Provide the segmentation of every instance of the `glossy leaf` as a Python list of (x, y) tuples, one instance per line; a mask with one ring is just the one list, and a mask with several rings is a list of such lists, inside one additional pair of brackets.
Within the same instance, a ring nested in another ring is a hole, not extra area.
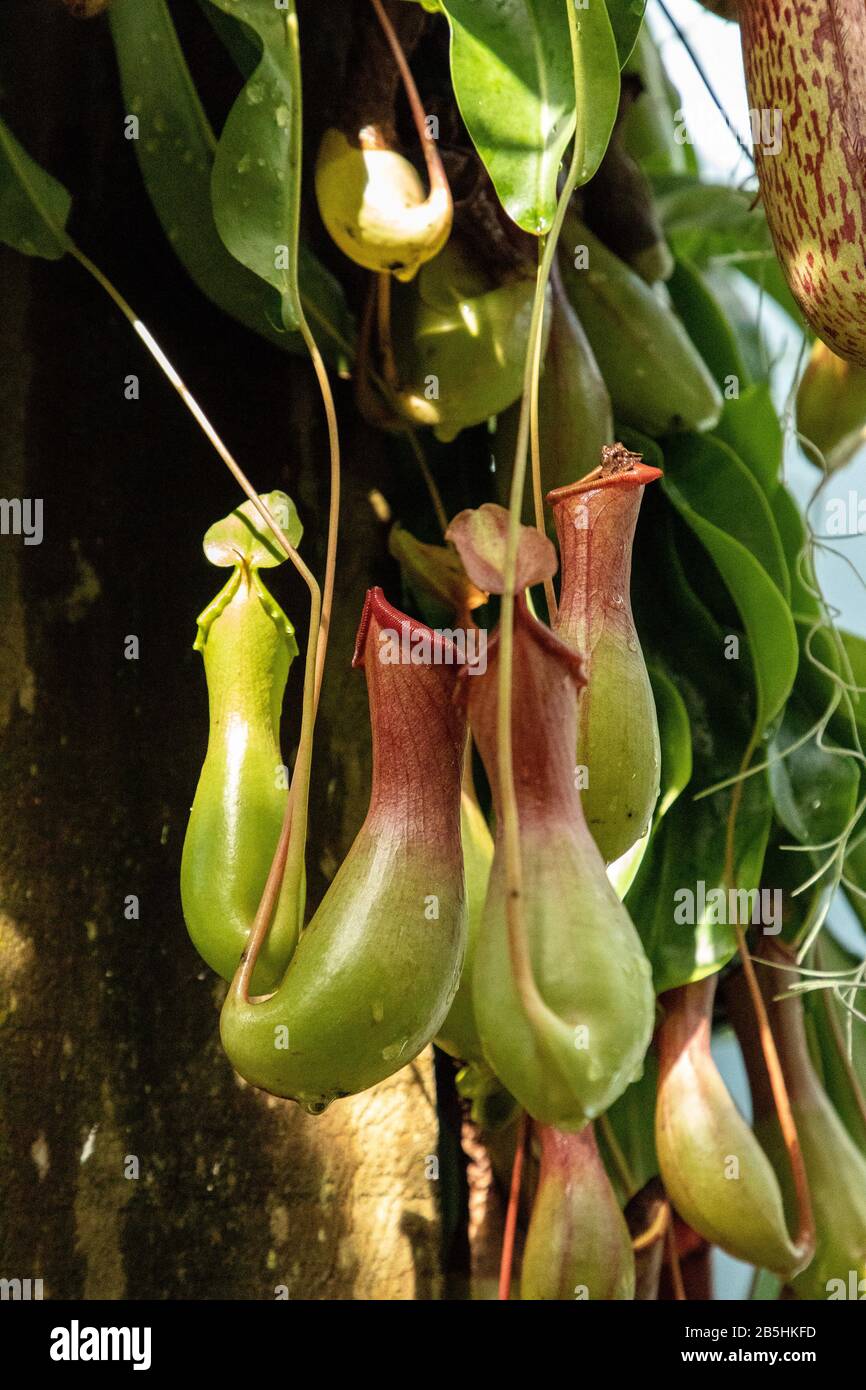
[(0, 240), (22, 253), (52, 259), (61, 259), (68, 249), (65, 228), (71, 205), (71, 197), (65, 188), (30, 157), (5, 124), (0, 120)]
[(666, 283), (676, 311), (723, 394), (732, 378), (736, 378), (742, 388), (747, 384), (748, 374), (734, 334), (722, 308), (699, 270), (685, 258), (679, 257), (672, 275)]
[(627, 63), (635, 46), (645, 13), (647, 0), (606, 0), (608, 13), (616, 44), (619, 61), (621, 68)]
[(708, 551), (736, 604), (747, 632), (757, 694), (756, 725), (761, 732), (781, 710), (792, 687), (797, 670), (798, 652), (796, 634), (787, 601), (788, 573), (781, 542), (765, 497), (747, 470), (733, 452), (717, 440), (693, 436), (683, 440), (671, 440), (666, 453), (663, 486), (668, 497)]
[(271, 0), (212, 0), (221, 10), (252, 28), (262, 42), (262, 59), (229, 112), (217, 146), (211, 184), (214, 218), (223, 243), (235, 258), (278, 291), (284, 323), (287, 328), (297, 328), (301, 312), (298, 282), (297, 245), (301, 168), (301, 98), (295, 54), (297, 21), (293, 0), (289, 9), (276, 9)]
[(693, 769), (690, 722), (687, 708), (672, 679), (660, 666), (651, 666), (649, 672), (658, 719), (661, 750), (661, 773), (659, 797), (655, 814), (656, 822), (667, 812), (691, 780)]
[(770, 250), (770, 239), (765, 217), (759, 205), (755, 206), (753, 193), (728, 185), (717, 185), (701, 182), (696, 174), (676, 174), (657, 177), (653, 180), (657, 209), (673, 251), (700, 265), (713, 256)]
[(260, 281), (230, 256), (217, 234), (210, 202), (210, 176), (216, 142), (189, 73), (165, 0), (117, 0), (109, 15), (126, 108), (139, 122), (139, 137), (129, 143), (136, 154), (148, 194), (170, 243), (198, 288), (224, 310), (249, 327), (286, 347), (286, 334), (278, 331), (279, 302)]
[[(217, 233), (211, 201), (211, 176), (217, 142), (198, 97), (165, 0), (117, 0), (109, 15), (126, 108), (139, 119), (139, 138), (132, 143), (149, 197), (171, 245), (198, 288), (225, 312), (285, 350), (305, 351), (301, 338), (281, 330), (279, 296), (229, 253)], [(348, 360), (353, 354), (351, 322), (340, 285), (303, 246), (299, 252), (303, 299), (308, 311), (340, 354)], [(210, 2), (204, 7), (229, 31), (243, 37), (250, 32), (215, 10)], [(247, 46), (257, 58), (258, 50), (251, 35)]]
[[(655, 1099), (658, 1076), (658, 1066), (655, 1054), (651, 1048), (646, 1058), (643, 1075), (629, 1087), (607, 1112), (606, 1116), (625, 1159), (636, 1189), (640, 1189), (658, 1173), (658, 1161), (655, 1149), (654, 1118)], [(623, 1187), (621, 1173), (611, 1155), (607, 1167), (622, 1202), (627, 1202), (632, 1193)], [(599, 1145), (606, 1158), (611, 1153), (605, 1139), (605, 1127), (598, 1130)]]
[(729, 446), (714, 438), (694, 436), (681, 440), (670, 440), (665, 447), (666, 480), (671, 484), (671, 498), (677, 506), (682, 502), (747, 549), (767, 573), (786, 599), (789, 594), (788, 572), (781, 540), (769, 505), (751, 473)]
[(678, 174), (685, 175), (696, 168), (693, 146), (677, 142), (675, 114), (681, 105), (678, 91), (668, 77), (658, 48), (647, 25), (643, 24), (638, 34), (636, 44), (625, 65), (625, 70), (639, 76), (642, 89), (623, 122), (622, 129), (624, 142), (629, 152), (640, 164), (646, 173), (654, 175)]
[[(789, 575), (791, 598), (791, 611), (795, 617), (816, 617), (819, 612), (819, 602), (806, 585), (805, 578), (809, 578), (809, 569), (801, 573), (806, 558), (803, 554), (806, 537), (805, 524), (796, 500), (783, 484), (777, 483), (770, 500), (773, 514), (782, 544)], [(808, 580), (814, 588), (814, 577)]]
[[(503, 206), (518, 225), (537, 236), (549, 231), (556, 206), (558, 169), (575, 126), (575, 79), (565, 5), (544, 0), (441, 0), (451, 28), (451, 69), (455, 95), (471, 138), (490, 175)], [(582, 95), (578, 117), (586, 149), (581, 183), (591, 176), (602, 158), (615, 120), (619, 94), (619, 57), (605, 5), (595, 4), (577, 11), (581, 65), (577, 79)]]
[(770, 757), (777, 758), (769, 769), (769, 779), (777, 817), (800, 844), (824, 843), (838, 836), (848, 824), (857, 803), (860, 778), (856, 760), (831, 744), (822, 748), (815, 737), (797, 747), (793, 747), (815, 723), (811, 711), (795, 695), (789, 701), (769, 749)]
[(782, 430), (768, 387), (762, 383), (757, 383), (742, 390), (738, 398), (728, 400), (714, 434), (726, 443), (747, 467), (768, 498), (773, 500), (782, 466), (783, 444)]
[[(814, 617), (797, 617), (796, 624), (802, 654), (797, 684), (798, 691), (807, 702), (815, 718), (825, 712), (834, 694), (835, 684), (821, 667), (825, 667), (852, 686), (850, 694), (852, 709), (850, 715), (841, 704), (827, 726), (830, 736), (847, 748), (856, 745), (854, 724), (862, 745), (866, 748), (866, 640), (838, 628), (832, 631), (825, 627), (816, 628)], [(814, 658), (811, 662), (807, 654), (807, 641)], [(866, 852), (861, 860), (866, 865)]]
[(214, 5), (213, 0), (196, 0), (199, 6), (245, 81), (251, 77), (258, 63), (260, 54), (260, 46), (250, 30), (236, 23)]
[[(866, 1093), (866, 1022), (851, 1015), (829, 990), (807, 992), (805, 1003), (807, 1027), (813, 1043), (814, 1059), (820, 1071), (823, 1085), (846, 1128), (861, 1150), (866, 1154), (866, 1109), (863, 1104)], [(859, 964), (858, 958), (838, 943), (828, 931), (824, 931), (818, 941), (814, 956), (814, 967), (827, 971), (850, 971)], [(851, 1053), (849, 1062), (847, 1053), (849, 1025)], [(862, 1014), (862, 1005), (855, 1003)]]
[[(676, 685), (685, 705), (691, 730), (692, 777), (687, 787), (654, 826), (648, 849), (625, 902), (652, 963), (655, 987), (660, 992), (711, 974), (732, 958), (736, 945), (732, 929), (707, 910), (694, 923), (675, 921), (676, 891), (690, 887), (697, 894), (697, 883), (704, 882), (707, 894), (724, 885), (726, 833), (731, 794), (729, 789), (695, 801), (696, 791), (737, 773), (750, 733), (747, 677), (741, 663), (724, 660), (724, 633), (688, 582), (680, 560), (676, 527), (656, 504), (638, 554), (633, 589), (639, 633), (653, 667), (676, 673)], [(734, 875), (738, 888), (758, 887), (773, 812), (765, 776), (759, 774), (744, 781), (737, 821), (734, 850)]]

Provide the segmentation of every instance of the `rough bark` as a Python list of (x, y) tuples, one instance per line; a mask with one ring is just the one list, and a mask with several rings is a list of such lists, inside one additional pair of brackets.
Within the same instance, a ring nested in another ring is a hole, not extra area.
[[(4, 313), (0, 397), (0, 495), (44, 498), (45, 539), (38, 547), (0, 536), (0, 1277), (44, 1278), (46, 1298), (272, 1298), (281, 1284), (292, 1298), (429, 1298), (440, 1291), (438, 1208), (428, 1157), (437, 1152), (435, 1088), (428, 1057), (375, 1090), (313, 1118), (239, 1084), (218, 1047), (218, 1007), (224, 987), (199, 963), (183, 928), (177, 884), (184, 828), (206, 742), (206, 695), (200, 659), (192, 650), (196, 616), (218, 585), (200, 550), (203, 530), (240, 500), (234, 485), (122, 319), (75, 263), (31, 261), (3, 249)], [(4, 8), (3, 114), (24, 144), (74, 192), (72, 232), (145, 317), (263, 491), (282, 486), (294, 496), (307, 526), (305, 551), (321, 569), (326, 509), (326, 440), (310, 371), (232, 324), (200, 298), (179, 267), (143, 195), (132, 151), (122, 136), (123, 112), (105, 20), (80, 27), (47, 0), (7, 0)], [(364, 677), (348, 668), (356, 623), (368, 583), (395, 584), (383, 529), (366, 499), (374, 485), (399, 506), (409, 484), (399, 446), (363, 431), (345, 389), (346, 467), (345, 525), (334, 627), (320, 721), (308, 861), (312, 900), (318, 899), (362, 819), (369, 788)], [(285, 567), (273, 589), (304, 635), (305, 593)], [(285, 704), (284, 753), (297, 735), (299, 662)], [(140, 376), (140, 400), (123, 398), (126, 374)], [(139, 637), (140, 659), (124, 659), (124, 638)], [(140, 899), (140, 920), (123, 915), (128, 894)]]

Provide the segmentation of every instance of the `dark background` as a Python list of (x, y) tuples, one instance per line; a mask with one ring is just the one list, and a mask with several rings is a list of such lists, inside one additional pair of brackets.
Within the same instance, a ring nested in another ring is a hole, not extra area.
[[(177, 878), (185, 824), (206, 743), (208, 706), (200, 657), (192, 651), (196, 615), (223, 583), (200, 550), (205, 528), (243, 500), (230, 477), (119, 312), (75, 261), (34, 261), (1, 246), (2, 318), (0, 377), (0, 494), (44, 499), (44, 540), (39, 548), (0, 538), (0, 1276), (44, 1278), (46, 1297), (272, 1297), (275, 1283), (289, 1283), (291, 1297), (424, 1297), (438, 1288), (439, 1230), (436, 1197), (422, 1169), (437, 1132), (430, 1066), (412, 1068), (375, 1095), (340, 1104), (318, 1121), (239, 1086), (218, 1047), (218, 1008), (223, 988), (200, 963), (184, 933)], [(327, 445), (321, 408), (309, 364), (265, 344), (207, 303), (185, 277), (148, 203), (123, 126), (124, 113), (107, 22), (76, 23), (55, 0), (4, 0), (0, 20), (0, 112), (21, 143), (73, 193), (71, 236), (117, 285), (157, 337), (261, 492), (280, 487), (293, 495), (305, 524), (304, 554), (321, 575), (327, 502)], [(359, 421), (347, 384), (339, 384), (346, 480), (337, 603), (316, 744), (308, 870), (314, 904), (362, 821), (369, 783), (365, 682), (348, 666), (365, 587), (381, 581), (400, 602), (385, 532), (366, 499), (376, 485), (400, 515), (428, 514), (408, 450)], [(345, 48), (344, 0), (300, 5), (307, 121), (314, 130)], [(239, 80), (192, 0), (172, 7), (213, 114), (233, 98)], [(268, 580), (304, 640), (307, 593), (287, 565)], [(285, 708), (284, 755), (291, 756), (298, 723), (301, 659), (295, 663)], [(140, 899), (140, 921), (124, 920), (124, 898)], [(140, 660), (124, 660), (124, 638), (139, 637)], [(124, 377), (139, 376), (140, 400), (124, 398)], [(139, 1158), (139, 1180), (124, 1177), (125, 1156)]]

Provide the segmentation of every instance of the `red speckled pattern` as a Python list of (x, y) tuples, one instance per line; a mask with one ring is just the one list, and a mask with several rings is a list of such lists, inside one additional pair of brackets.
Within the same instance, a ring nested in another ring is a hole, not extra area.
[(755, 154), (763, 199), (776, 249), (790, 287), (809, 323), (836, 353), (850, 361), (866, 366), (866, 53), (866, 0), (744, 0), (740, 14), (750, 111), (781, 111), (782, 150), (773, 156), (756, 145)]

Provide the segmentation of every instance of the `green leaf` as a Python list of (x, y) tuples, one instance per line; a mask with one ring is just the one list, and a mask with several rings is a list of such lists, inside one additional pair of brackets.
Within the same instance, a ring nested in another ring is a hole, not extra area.
[[(575, 85), (565, 0), (441, 0), (451, 28), (451, 71), (455, 95), (469, 134), (490, 175), (504, 208), (517, 224), (534, 235), (548, 232), (555, 212), (559, 167), (575, 126)], [(577, 11), (581, 68), (576, 80), (581, 88), (580, 118), (586, 146), (581, 183), (591, 176), (604, 154), (616, 114), (619, 95), (619, 61), (607, 10), (601, 3)]]
[(583, 140), (583, 158), (575, 186), (581, 186), (591, 178), (598, 168), (606, 152), (617, 116), (620, 96), (620, 60), (606, 5), (588, 3), (587, 9), (577, 9), (577, 64), (573, 76), (576, 98), (577, 124), (577, 138)]
[(760, 204), (755, 205), (754, 194), (730, 185), (706, 184), (693, 174), (668, 174), (654, 177), (653, 182), (656, 209), (662, 221), (668, 241), (677, 256), (683, 256), (698, 265), (706, 264), (712, 257), (766, 252), (772, 254), (769, 230)]
[(126, 107), (139, 121), (139, 138), (130, 142), (136, 154), (147, 192), (168, 239), (197, 287), (210, 299), (237, 320), (285, 348), (288, 336), (274, 326), (279, 320), (279, 300), (259, 280), (231, 257), (217, 234), (210, 202), (210, 179), (216, 141), (200, 103), (188, 69), (165, 0), (116, 0), (109, 15)]
[[(211, 200), (211, 178), (217, 142), (200, 102), (165, 0), (115, 0), (109, 15), (126, 107), (140, 120), (139, 138), (132, 142), (151, 203), (176, 253), (199, 290), (226, 313), (284, 350), (305, 352), (301, 338), (280, 329), (280, 296), (228, 253), (217, 231)], [(344, 359), (352, 356), (352, 327), (341, 287), (308, 251), (300, 251), (305, 303)], [(249, 32), (216, 12), (213, 17), (238, 36)], [(259, 49), (251, 37), (247, 42), (258, 61)]]
[(574, 82), (565, 5), (536, 0), (442, 0), (451, 30), (451, 71), (455, 97), (472, 140), (491, 177), (503, 206), (517, 224), (536, 236), (550, 229), (556, 205), (556, 182), (560, 163), (574, 128)]
[[(638, 627), (652, 669), (676, 673), (676, 687), (685, 706), (691, 733), (692, 776), (687, 789), (656, 822), (643, 861), (625, 901), (652, 965), (656, 990), (663, 991), (715, 972), (731, 958), (737, 945), (730, 925), (714, 922), (709, 911), (694, 925), (675, 921), (676, 891), (704, 883), (707, 892), (725, 886), (727, 821), (731, 803), (730, 788), (695, 801), (693, 792), (737, 773), (749, 738), (747, 687), (739, 663), (723, 659), (724, 634), (688, 583), (681, 563), (671, 518), (663, 506), (656, 504), (637, 555), (634, 589)], [(766, 777), (758, 774), (744, 781), (734, 836), (734, 883), (747, 891), (758, 886), (772, 819), (772, 809)]]
[(229, 112), (217, 146), (211, 183), (215, 225), (226, 247), (236, 259), (277, 290), (281, 300), (283, 322), (287, 328), (297, 328), (302, 314), (298, 282), (298, 229), (301, 168), (301, 97), (297, 56), (297, 21), (293, 0), (288, 9), (276, 9), (272, 0), (212, 0), (222, 11), (252, 28), (262, 42), (262, 59)]
[(699, 270), (683, 257), (679, 257), (667, 285), (675, 308), (689, 335), (723, 393), (730, 377), (736, 377), (742, 387), (748, 383), (748, 373), (733, 331), (720, 305)]
[[(645, 1060), (643, 1072), (639, 1079), (629, 1085), (623, 1094), (606, 1113), (627, 1165), (637, 1192), (658, 1173), (658, 1162), (655, 1149), (654, 1125), (655, 1101), (658, 1078), (658, 1064), (654, 1053), (651, 1049)], [(608, 1165), (611, 1178), (623, 1204), (634, 1194), (623, 1189), (621, 1173), (612, 1160)], [(605, 1138), (605, 1130), (600, 1127), (597, 1135), (600, 1147), (606, 1158), (613, 1159)]]
[(794, 694), (787, 704), (782, 721), (770, 745), (769, 757), (780, 759), (770, 765), (769, 780), (777, 816), (785, 828), (801, 844), (818, 844), (834, 839), (848, 825), (857, 803), (860, 777), (856, 760), (833, 745), (821, 747), (814, 736), (805, 744), (788, 751), (814, 724), (814, 716), (801, 699)]
[[(737, 268), (757, 285), (763, 297), (768, 296), (782, 309), (799, 334), (811, 336), (800, 309), (792, 295), (781, 267), (773, 249), (768, 247), (763, 254), (751, 256), (747, 253)], [(736, 260), (732, 260), (732, 265), (736, 266)]]
[(647, 0), (606, 0), (608, 13), (616, 44), (620, 67), (624, 67), (630, 57), (635, 46), (644, 16)]
[[(251, 501), (247, 500), (227, 516), (210, 527), (204, 538), (203, 547), (209, 561), (217, 567), (233, 567), (243, 563), (253, 568), (271, 568), (283, 563), (286, 557), (273, 534)], [(302, 536), (303, 528), (292, 500), (283, 491), (274, 491), (269, 494), (262, 494), (261, 499), (269, 509), (292, 546), (296, 548)]]
[(770, 373), (771, 354), (764, 340), (764, 331), (767, 325), (767, 313), (756, 312), (752, 283), (740, 268), (725, 262), (710, 261), (701, 271), (705, 285), (724, 309), (726, 320), (732, 331), (747, 369), (746, 381), (768, 381)]
[(777, 488), (782, 465), (783, 437), (781, 426), (767, 384), (756, 383), (743, 390), (739, 397), (727, 400), (722, 415), (713, 433), (726, 444), (748, 468), (768, 499), (772, 500)]
[(674, 117), (681, 104), (678, 91), (668, 77), (658, 49), (646, 24), (638, 32), (636, 44), (625, 65), (627, 71), (638, 75), (643, 89), (623, 121), (622, 134), (626, 147), (648, 175), (686, 174), (695, 163), (694, 150), (689, 144), (679, 144), (675, 138), (676, 123)]
[[(866, 1089), (866, 1023), (850, 1014), (829, 990), (816, 990), (806, 993), (805, 1006), (808, 1033), (815, 1052), (823, 1086), (855, 1143), (866, 1154), (866, 1118), (861, 1107)], [(815, 968), (827, 971), (850, 971), (859, 964), (858, 958), (838, 943), (829, 931), (824, 930), (817, 943), (812, 963)], [(847, 1064), (848, 1025), (851, 1029), (851, 1073)], [(862, 1013), (862, 1003), (855, 1002), (855, 1007)]]
[(245, 81), (253, 75), (260, 58), (260, 46), (248, 29), (236, 23), (220, 10), (215, 9), (213, 0), (196, 0), (199, 6)]
[[(796, 692), (807, 704), (814, 720), (823, 716), (836, 695), (837, 684), (827, 672), (833, 673), (843, 681), (851, 680), (866, 691), (866, 670), (862, 669), (860, 654), (849, 646), (852, 636), (838, 629), (833, 630), (826, 626), (816, 627), (816, 616), (796, 618), (796, 626), (801, 653)], [(844, 747), (855, 748), (859, 737), (862, 746), (866, 747), (866, 692), (858, 697), (851, 691), (852, 710), (849, 714), (844, 701), (840, 702), (832, 716), (827, 730), (829, 737)]]
[(32, 160), (4, 123), (0, 120), (0, 239), (20, 252), (49, 259), (61, 259), (69, 248), (65, 230), (72, 198), (62, 185)]
[(691, 780), (693, 768), (690, 722), (686, 706), (673, 681), (659, 665), (650, 665), (649, 670), (659, 727), (661, 754), (660, 792), (655, 812), (656, 823), (669, 809)]
[[(769, 502), (771, 506), (784, 551), (790, 579), (791, 609), (794, 617), (816, 618), (820, 611), (820, 605), (813, 593), (807, 588), (801, 575), (801, 559), (806, 541), (806, 527), (796, 500), (783, 484), (777, 483)], [(805, 557), (807, 577), (812, 574), (808, 559)], [(816, 587), (813, 574), (810, 580), (812, 587)]]
[(788, 572), (779, 536), (765, 497), (741, 461), (722, 442), (699, 435), (670, 440), (665, 453), (664, 492), (707, 550), (722, 577), (740, 613), (748, 638), (757, 696), (756, 728), (762, 732), (784, 706), (796, 676), (798, 660), (797, 638), (787, 600)]

